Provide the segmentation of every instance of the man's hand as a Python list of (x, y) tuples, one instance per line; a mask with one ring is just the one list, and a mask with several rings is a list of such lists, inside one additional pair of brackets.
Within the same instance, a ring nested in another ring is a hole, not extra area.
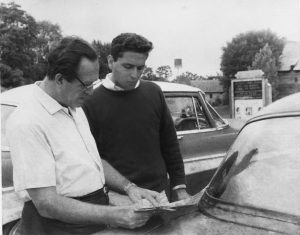
[(136, 213), (135, 211), (136, 207), (134, 206), (127, 206), (125, 207), (115, 207), (115, 211), (112, 215), (111, 220), (108, 221), (109, 225), (113, 227), (120, 227), (132, 229), (143, 226), (149, 219), (152, 215), (152, 212), (148, 212)]
[(158, 192), (145, 189), (139, 187), (133, 184), (126, 190), (126, 192), (127, 194), (132, 201), (136, 203), (143, 199), (147, 199), (153, 206), (159, 206), (159, 203), (160, 195)]
[(176, 201), (177, 199), (178, 201), (181, 200), (189, 199), (191, 197), (187, 192), (185, 188), (181, 188), (174, 190), (175, 194)]

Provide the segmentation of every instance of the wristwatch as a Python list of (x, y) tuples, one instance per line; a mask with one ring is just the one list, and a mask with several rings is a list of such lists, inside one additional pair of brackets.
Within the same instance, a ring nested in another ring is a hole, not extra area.
[(124, 191), (128, 194), (129, 189), (132, 187), (137, 187), (137, 185), (131, 182), (128, 183), (128, 184), (124, 186)]

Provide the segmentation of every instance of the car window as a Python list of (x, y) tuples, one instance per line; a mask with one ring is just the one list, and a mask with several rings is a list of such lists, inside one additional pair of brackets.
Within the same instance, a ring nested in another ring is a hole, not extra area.
[(196, 130), (209, 128), (210, 126), (201, 104), (197, 98), (192, 96), (186, 97), (166, 97), (166, 102), (169, 108), (176, 130), (179, 131)]
[(213, 119), (214, 119), (216, 126), (218, 127), (226, 125), (225, 121), (224, 121), (214, 109), (207, 101), (207, 105), (209, 110), (211, 114)]
[(2, 188), (9, 188), (13, 186), (12, 164), (9, 152), (8, 151), (8, 145), (6, 135), (6, 126), (7, 120), (10, 114), (14, 111), (15, 107), (16, 106), (6, 105), (2, 104), (1, 107), (1, 155), (2, 175)]
[(276, 118), (263, 120), (251, 123), (244, 128), (228, 152), (224, 162), (217, 171), (210, 184), (207, 191), (210, 195), (221, 200), (242, 205), (251, 206), (293, 214), (300, 216), (300, 186), (299, 182), (300, 176), (300, 131), (300, 117), (287, 117), (285, 118)]

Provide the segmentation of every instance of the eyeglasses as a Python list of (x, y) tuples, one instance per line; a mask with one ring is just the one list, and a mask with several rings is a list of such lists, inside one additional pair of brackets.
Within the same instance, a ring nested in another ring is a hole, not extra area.
[(101, 81), (102, 80), (98, 79), (91, 84), (90, 85), (86, 85), (83, 81), (76, 76), (73, 76), (84, 86), (85, 90), (93, 89), (92, 88), (97, 85), (101, 82)]

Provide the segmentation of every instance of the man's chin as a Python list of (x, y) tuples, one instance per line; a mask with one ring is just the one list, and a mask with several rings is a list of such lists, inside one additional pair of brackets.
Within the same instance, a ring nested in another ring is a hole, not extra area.
[(75, 106), (71, 108), (77, 108), (82, 107), (82, 106), (86, 100), (88, 98), (80, 98), (76, 103), (75, 102), (73, 106)]

